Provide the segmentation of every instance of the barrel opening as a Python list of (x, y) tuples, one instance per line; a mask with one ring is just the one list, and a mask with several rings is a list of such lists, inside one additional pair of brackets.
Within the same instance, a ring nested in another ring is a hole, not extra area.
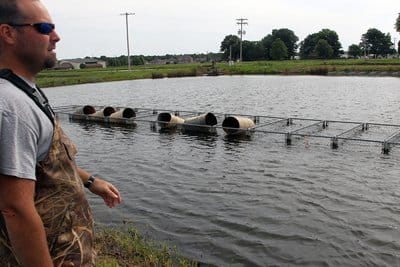
[(206, 125), (213, 126), (217, 124), (217, 120), (216, 116), (212, 113), (207, 113), (205, 118), (206, 124)]
[(222, 124), (222, 127), (231, 128), (240, 128), (240, 125), (238, 120), (234, 117), (228, 117), (226, 118), (225, 118)]
[(107, 117), (108, 116), (109, 116), (116, 111), (113, 107), (106, 107), (103, 111), (103, 115)]
[(157, 121), (166, 122), (170, 122), (172, 117), (173, 116), (169, 113), (160, 113), (157, 118)]
[(85, 105), (82, 110), (84, 115), (88, 115), (92, 114), (96, 112), (96, 110), (93, 106), (87, 105)]
[(136, 117), (136, 115), (135, 111), (131, 108), (126, 108), (123, 110), (122, 117), (125, 118), (129, 118)]

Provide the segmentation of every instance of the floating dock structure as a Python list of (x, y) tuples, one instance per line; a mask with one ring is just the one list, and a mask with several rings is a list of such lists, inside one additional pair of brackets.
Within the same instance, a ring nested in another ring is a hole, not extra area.
[(81, 121), (132, 126), (137, 126), (138, 122), (150, 123), (150, 128), (154, 131), (160, 130), (164, 131), (169, 130), (207, 134), (216, 134), (221, 130), (230, 136), (249, 136), (257, 132), (260, 133), (282, 135), (286, 145), (291, 145), (294, 137), (329, 139), (331, 149), (338, 149), (340, 142), (351, 141), (380, 144), (384, 154), (388, 154), (393, 147), (400, 144), (400, 125), (393, 124), (346, 121), (324, 120), (304, 118), (255, 115), (231, 114), (204, 112), (141, 108), (113, 107), (95, 106), (65, 106), (54, 108), (55, 112), (59, 115), (66, 114), (72, 121)]

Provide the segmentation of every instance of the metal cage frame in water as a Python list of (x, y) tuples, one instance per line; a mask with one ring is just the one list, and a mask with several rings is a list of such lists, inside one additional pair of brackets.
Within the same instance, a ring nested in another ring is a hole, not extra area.
[[(388, 154), (394, 146), (400, 145), (400, 125), (381, 123), (314, 119), (306, 118), (240, 114), (233, 114), (193, 111), (162, 109), (138, 108), (82, 105), (73, 105), (69, 106), (62, 106), (54, 108), (57, 115), (67, 115), (71, 121), (86, 121), (96, 123), (116, 124), (136, 127), (138, 122), (150, 123), (151, 130), (174, 131), (208, 134), (216, 134), (221, 130), (228, 136), (249, 136), (256, 132), (261, 133), (282, 135), (286, 145), (291, 145), (294, 137), (330, 139), (330, 148), (335, 149), (339, 148), (340, 143), (344, 141), (353, 141), (380, 144), (382, 153)], [(129, 116), (124, 118), (123, 111), (128, 110)], [(227, 122), (234, 121), (233, 125)], [(107, 108), (109, 112), (104, 112)], [(85, 114), (85, 110), (90, 112)]]

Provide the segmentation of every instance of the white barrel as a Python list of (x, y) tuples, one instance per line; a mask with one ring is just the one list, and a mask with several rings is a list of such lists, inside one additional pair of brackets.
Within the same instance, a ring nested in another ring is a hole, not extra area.
[(198, 125), (204, 125), (213, 126), (217, 124), (217, 120), (216, 116), (212, 113), (206, 113), (198, 116), (185, 119), (184, 122), (185, 124)]
[(89, 105), (84, 105), (86, 106), (80, 107), (76, 109), (75, 110), (74, 114), (79, 115), (90, 115), (95, 113), (96, 111), (96, 110), (93, 106)]
[(91, 116), (98, 117), (108, 117), (112, 114), (116, 112), (116, 111), (113, 107), (109, 106), (106, 107), (92, 114), (91, 115)]
[(222, 124), (223, 130), (229, 135), (231, 135), (243, 133), (247, 130), (253, 128), (255, 124), (253, 120), (249, 118), (245, 117), (234, 116), (230, 116), (230, 117), (225, 118)]
[(135, 111), (131, 108), (124, 108), (115, 112), (110, 115), (110, 118), (129, 119), (130, 118), (136, 117), (136, 115)]
[(177, 124), (182, 124), (184, 123), (184, 119), (174, 115), (170, 113), (160, 113), (157, 118), (158, 124), (161, 128), (173, 128), (177, 126)]
[(185, 120), (183, 125), (182, 126), (182, 130), (185, 132), (214, 133), (217, 131), (216, 130), (213, 126), (217, 124), (217, 120), (216, 116), (212, 113), (206, 113), (195, 117), (187, 118)]

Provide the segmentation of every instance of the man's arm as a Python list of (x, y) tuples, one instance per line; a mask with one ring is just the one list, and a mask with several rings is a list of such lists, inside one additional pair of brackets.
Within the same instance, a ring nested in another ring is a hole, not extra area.
[[(120, 203), (122, 202), (120, 193), (116, 187), (110, 183), (96, 176), (94, 182), (90, 185), (89, 190), (93, 193), (103, 198), (104, 201), (107, 206), (111, 208), (115, 206)], [(88, 172), (78, 167), (77, 169), (79, 175), (81, 179), (84, 184), (88, 182), (90, 175)]]
[(53, 266), (49, 251), (44, 228), (42, 221), (36, 210), (34, 203), (34, 199), (35, 181), (26, 179), (21, 179), (16, 177), (0, 175), (0, 211), (2, 212), (6, 225), (8, 234), (15, 254), (20, 263), (25, 267), (30, 266), (34, 266), (49, 267)]

